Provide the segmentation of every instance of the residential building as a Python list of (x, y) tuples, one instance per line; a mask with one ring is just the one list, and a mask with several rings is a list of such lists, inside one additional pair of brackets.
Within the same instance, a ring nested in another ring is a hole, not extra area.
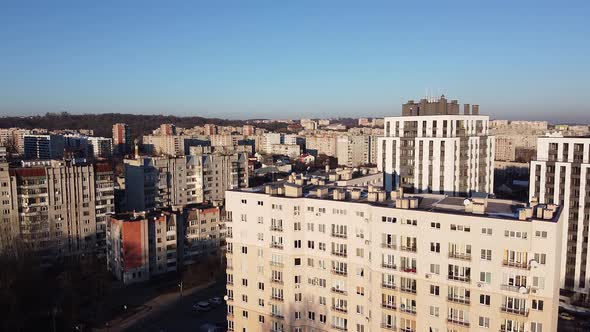
[(65, 143), (64, 135), (38, 135), (28, 134), (23, 136), (24, 144), (24, 157), (27, 159), (62, 159), (64, 155)]
[(19, 230), (18, 213), (18, 201), (15, 197), (11, 187), (11, 182), (9, 170), (9, 164), (0, 158), (0, 239), (0, 254), (15, 253), (18, 245)]
[(87, 137), (90, 144), (91, 151), (91, 155), (95, 158), (110, 158), (113, 152), (112, 143), (112, 139), (103, 137)]
[(146, 281), (155, 276), (170, 272), (177, 271), (178, 266), (177, 251), (177, 228), (183, 226), (182, 214), (166, 210), (156, 210), (151, 212), (131, 213), (126, 213), (114, 215), (109, 219), (107, 243), (108, 243), (107, 267), (117, 279), (127, 284)]
[(7, 148), (4, 146), (0, 146), (0, 162), (2, 161), (6, 161), (8, 155)]
[(529, 207), (517, 202), (480, 198), (469, 200), (437, 194), (416, 194), (408, 197), (397, 191), (391, 200), (387, 199), (385, 191), (377, 188), (349, 189), (326, 184), (312, 185), (313, 179), (293, 178), (289, 182), (268, 185), (260, 191), (230, 191), (226, 194), (228, 235), (227, 265), (228, 331), (301, 331), (311, 329), (322, 331), (463, 331), (484, 328), (496, 331), (556, 331), (559, 297), (558, 291), (562, 216), (560, 208), (554, 205), (533, 205)]
[[(104, 179), (113, 175), (109, 165), (75, 164), (69, 161), (50, 160), (39, 166), (13, 168), (9, 169), (9, 185), (11, 213), (11, 227), (18, 227), (18, 243), (23, 249), (37, 252), (41, 257), (51, 259), (55, 257), (90, 253), (100, 253), (104, 247), (100, 240), (104, 238), (103, 217), (113, 212), (114, 202), (109, 194), (112, 190), (112, 182)], [(3, 180), (1, 189), (5, 188)]]
[(251, 125), (244, 125), (242, 128), (242, 134), (246, 137), (250, 136), (254, 136), (255, 134), (255, 127)]
[(542, 137), (538, 138), (536, 159), (530, 163), (530, 174), (529, 191), (531, 200), (537, 200), (541, 203), (553, 204), (557, 203), (563, 206), (564, 223), (561, 248), (562, 253), (560, 287), (566, 290), (576, 292), (573, 297), (585, 301), (590, 301), (590, 263), (588, 247), (588, 234), (590, 219), (590, 200), (588, 195), (590, 183), (590, 137), (564, 137), (560, 135)]
[(184, 239), (184, 243), (181, 256), (183, 265), (195, 264), (200, 259), (208, 256), (219, 255), (225, 247), (225, 240), (226, 236), (224, 219), (222, 221), (222, 215), (221, 208), (207, 204), (192, 204), (186, 206), (183, 210), (183, 219), (185, 222), (183, 226), (182, 233), (179, 238)]
[(371, 152), (375, 152), (376, 149), (372, 148), (371, 143), (376, 143), (370, 136), (364, 135), (343, 135), (336, 138), (336, 152), (339, 166), (340, 165), (352, 167), (360, 166), (371, 163)]
[(336, 156), (336, 148), (337, 144), (336, 140), (336, 136), (332, 135), (324, 135), (320, 136), (306, 136), (306, 151), (317, 156), (322, 154), (328, 156)]
[(402, 116), (385, 118), (385, 133), (378, 146), (380, 156), (377, 161), (378, 168), (385, 173), (384, 186), (387, 191), (402, 187), (411, 192), (423, 192), (442, 193), (454, 195), (468, 195), (474, 192), (493, 193), (494, 147), (494, 137), (489, 135), (489, 116), (479, 115), (479, 105), (464, 104), (464, 114), (459, 114), (459, 105), (456, 100), (448, 102), (444, 95), (439, 100), (428, 100), (424, 99), (417, 103), (410, 101), (402, 106)]
[(178, 134), (177, 133), (176, 126), (173, 124), (161, 124), (160, 127), (160, 135), (169, 136)]
[(133, 145), (131, 131), (128, 125), (124, 123), (117, 123), (113, 125), (113, 147), (116, 153), (120, 155), (128, 154), (132, 152), (132, 143)]
[(273, 144), (271, 148), (271, 154), (276, 155), (285, 155), (291, 157), (289, 158), (294, 158), (298, 157), (301, 153), (301, 148), (299, 145), (293, 144)]

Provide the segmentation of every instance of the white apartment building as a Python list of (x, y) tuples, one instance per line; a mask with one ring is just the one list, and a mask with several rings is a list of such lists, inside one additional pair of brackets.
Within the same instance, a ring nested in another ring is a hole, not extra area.
[(535, 199), (542, 203), (557, 203), (563, 205), (564, 224), (562, 238), (564, 239), (562, 246), (563, 258), (561, 262), (561, 287), (567, 290), (573, 291), (585, 301), (589, 301), (590, 283), (590, 258), (588, 250), (588, 237), (590, 218), (590, 168), (590, 137), (563, 137), (558, 135), (538, 138), (536, 160), (532, 161), (530, 167), (530, 199)]
[(110, 158), (113, 152), (112, 143), (112, 139), (103, 137), (87, 137), (88, 140), (91, 146), (92, 152), (93, 157), (98, 158)]
[(522, 332), (557, 331), (559, 268), (561, 256), (562, 216), (560, 208), (551, 204), (526, 207), (511, 201), (478, 199), (468, 200), (436, 194), (417, 194), (407, 198), (395, 191), (393, 200), (388, 200), (384, 190), (334, 187), (315, 179), (316, 186), (304, 179), (296, 179), (289, 183), (269, 185), (259, 190), (226, 192), (228, 237), (227, 264), (228, 331), (404, 331), (484, 331)]
[(385, 173), (384, 186), (388, 192), (401, 186), (412, 192), (423, 192), (442, 193), (454, 195), (468, 195), (474, 192), (493, 193), (494, 149), (494, 137), (489, 135), (489, 116), (479, 115), (479, 106), (474, 104), (472, 114), (470, 104), (466, 104), (464, 114), (460, 115), (458, 102), (454, 100), (448, 103), (443, 95), (438, 101), (421, 100), (418, 104), (410, 101), (402, 106), (402, 116), (385, 118), (385, 134), (378, 144), (379, 156), (377, 163), (379, 170)]

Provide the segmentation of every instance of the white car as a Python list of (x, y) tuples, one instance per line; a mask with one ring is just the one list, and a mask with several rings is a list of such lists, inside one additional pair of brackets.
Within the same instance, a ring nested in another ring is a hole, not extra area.
[(211, 306), (209, 302), (205, 301), (201, 301), (193, 305), (193, 309), (200, 312), (204, 312), (209, 311), (211, 310)]

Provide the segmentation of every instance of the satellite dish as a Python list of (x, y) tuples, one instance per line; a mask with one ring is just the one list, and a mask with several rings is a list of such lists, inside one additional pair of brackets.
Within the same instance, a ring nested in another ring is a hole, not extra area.
[(519, 293), (523, 294), (527, 294), (528, 293), (528, 289), (525, 287), (520, 287), (519, 289)]
[(463, 202), (464, 206), (470, 205), (471, 204), (471, 200), (469, 199), (465, 199)]
[(529, 264), (532, 268), (538, 268), (539, 264), (535, 259), (532, 259)]

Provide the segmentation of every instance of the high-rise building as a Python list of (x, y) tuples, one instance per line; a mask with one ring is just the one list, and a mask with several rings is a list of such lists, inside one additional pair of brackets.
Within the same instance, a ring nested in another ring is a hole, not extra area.
[(394, 190), (400, 186), (411, 192), (423, 192), (442, 193), (454, 195), (468, 195), (475, 192), (493, 193), (494, 152), (494, 137), (489, 135), (489, 116), (479, 115), (479, 105), (464, 104), (464, 114), (459, 114), (459, 105), (456, 100), (448, 102), (444, 96), (437, 100), (428, 100), (424, 99), (417, 103), (410, 101), (402, 106), (402, 116), (385, 118), (385, 136), (379, 140), (379, 157), (377, 161), (378, 168), (385, 173), (384, 186), (387, 191)]
[(122, 155), (131, 153), (132, 149), (132, 137), (130, 129), (128, 125), (124, 123), (117, 123), (113, 125), (113, 148), (117, 154)]
[(589, 243), (590, 201), (588, 194), (590, 185), (590, 138), (576, 137), (547, 136), (538, 138), (536, 159), (530, 163), (530, 198), (539, 201), (540, 203), (559, 204), (563, 206), (564, 223), (561, 248), (564, 256), (561, 262), (561, 275), (560, 286), (564, 289), (575, 292), (574, 296), (584, 301), (590, 301), (590, 254), (588, 250)]
[(9, 170), (9, 164), (1, 160), (0, 161), (0, 253), (12, 253), (16, 252), (19, 232), (18, 211), (18, 201), (15, 197), (11, 187), (11, 182)]
[(224, 247), (226, 234), (225, 229), (225, 224), (222, 218), (221, 208), (207, 204), (192, 204), (186, 206), (183, 210), (183, 216), (184, 224), (178, 239), (183, 240), (182, 253), (179, 254), (183, 265), (189, 265), (197, 262), (200, 258), (210, 256), (221, 254)]
[(37, 159), (41, 160), (56, 159), (61, 159), (64, 157), (65, 141), (64, 136), (60, 135), (38, 135), (28, 134), (23, 136), (24, 144), (24, 157), (27, 159)]
[(183, 225), (182, 215), (176, 212), (164, 210), (156, 210), (149, 212), (116, 214), (110, 218), (108, 224), (108, 234), (107, 241), (108, 245), (107, 262), (107, 267), (116, 278), (126, 284), (147, 281), (152, 277), (177, 270), (178, 265), (177, 252), (177, 229)]
[[(44, 258), (91, 253), (99, 253), (105, 246), (100, 240), (104, 238), (105, 230), (102, 226), (104, 217), (113, 212), (114, 203), (109, 194), (112, 190), (113, 182), (104, 178), (113, 176), (109, 165), (74, 164), (68, 161), (51, 160), (36, 166), (9, 169), (9, 196), (6, 201), (10, 200), (11, 212), (11, 227), (17, 226), (18, 231), (16, 243), (24, 249), (34, 251)], [(0, 189), (4, 192), (6, 182), (2, 181)]]
[(371, 163), (375, 158), (371, 156), (371, 152), (377, 152), (371, 145), (376, 143), (372, 137), (367, 135), (343, 135), (336, 138), (336, 153), (339, 165), (355, 167)]
[(87, 137), (90, 144), (91, 153), (94, 158), (111, 158), (113, 151), (112, 143), (112, 139), (103, 137)]
[(214, 135), (218, 133), (218, 129), (216, 125), (214, 124), (206, 124), (203, 126), (204, 130), (204, 134), (207, 135)]
[(176, 126), (173, 124), (161, 124), (160, 127), (160, 134), (166, 136), (176, 135), (177, 133)]
[(251, 125), (244, 125), (242, 129), (242, 134), (247, 137), (248, 136), (254, 136), (255, 134), (255, 127)]
[(408, 197), (396, 191), (390, 201), (384, 190), (367, 188), (348, 189), (327, 184), (313, 185), (304, 179), (272, 184), (260, 190), (230, 191), (226, 194), (228, 235), (227, 262), (228, 331), (300, 331), (312, 329), (319, 331), (463, 331), (486, 328), (495, 331), (557, 331), (559, 267), (561, 256), (562, 215), (560, 207), (553, 205), (536, 205), (528, 207), (518, 202), (479, 198), (469, 200), (437, 194), (417, 194)]

